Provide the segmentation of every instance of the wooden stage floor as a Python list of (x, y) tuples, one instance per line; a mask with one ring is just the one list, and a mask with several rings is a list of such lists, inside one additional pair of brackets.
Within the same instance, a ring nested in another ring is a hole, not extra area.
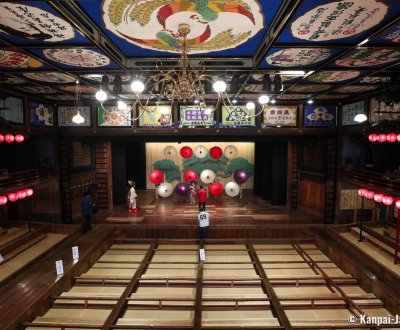
[[(322, 217), (303, 210), (290, 211), (286, 206), (273, 206), (268, 202), (263, 200), (258, 196), (253, 195), (252, 191), (243, 191), (243, 198), (238, 197), (232, 198), (224, 194), (216, 198), (212, 196), (207, 199), (206, 210), (210, 213), (211, 219), (211, 226), (238, 225), (302, 224), (323, 224)], [(196, 219), (198, 212), (198, 205), (191, 206), (188, 197), (181, 197), (174, 194), (168, 198), (155, 197), (155, 190), (137, 191), (139, 197), (137, 201), (138, 209), (138, 213), (128, 213), (128, 206), (116, 206), (114, 210), (101, 210), (93, 216), (93, 223), (120, 224), (163, 225), (169, 226), (184, 225), (197, 225)], [(83, 219), (76, 219), (77, 223)]]

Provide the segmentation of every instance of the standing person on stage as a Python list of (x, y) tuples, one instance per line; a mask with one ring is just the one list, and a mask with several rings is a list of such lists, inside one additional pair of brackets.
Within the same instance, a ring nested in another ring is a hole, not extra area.
[(129, 209), (129, 213), (135, 213), (137, 212), (136, 199), (138, 197), (135, 190), (135, 181), (129, 180), (128, 183), (131, 187), (128, 193), (127, 200), (128, 198)]
[(197, 197), (196, 186), (195, 181), (192, 181), (192, 182), (189, 187), (190, 203), (191, 206), (193, 206), (195, 205), (196, 195)]
[(82, 215), (85, 219), (85, 223), (83, 226), (83, 231), (84, 233), (91, 230), (92, 229), (91, 222), (91, 217), (92, 209), (94, 205), (90, 197), (90, 196), (89, 192), (85, 192), (83, 197), (81, 201), (81, 211)]
[(203, 210), (201, 209), (205, 210), (205, 206), (207, 201), (207, 192), (203, 187), (203, 185), (200, 185), (200, 188), (197, 193), (199, 202), (199, 211)]
[(210, 217), (209, 213), (204, 210), (206, 209), (201, 208), (199, 213), (197, 217), (197, 219), (199, 223), (197, 238), (199, 239), (203, 239), (206, 238), (208, 232)]

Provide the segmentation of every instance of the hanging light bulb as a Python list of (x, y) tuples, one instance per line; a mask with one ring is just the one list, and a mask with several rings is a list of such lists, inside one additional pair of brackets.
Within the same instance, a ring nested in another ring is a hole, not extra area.
[(213, 82), (213, 87), (214, 91), (218, 93), (222, 93), (226, 90), (227, 86), (225, 82), (221, 80), (220, 80)]
[(270, 100), (268, 96), (266, 95), (261, 95), (258, 100), (258, 102), (262, 105), (266, 105), (269, 101)]
[(254, 110), (256, 106), (255, 103), (250, 101), (251, 102), (247, 102), (246, 105), (246, 109), (249, 110)]
[(96, 94), (95, 96), (98, 101), (102, 102), (106, 100), (107, 100), (107, 93), (105, 91), (101, 90), (99, 90)]
[(118, 104), (118, 109), (122, 111), (126, 111), (128, 109), (128, 105), (124, 102), (120, 100), (116, 103)]
[(367, 116), (364, 114), (358, 114), (354, 117), (354, 121), (361, 123), (367, 120)]
[(140, 80), (138, 79), (134, 79), (131, 84), (131, 88), (134, 93), (142, 93), (144, 91), (145, 87), (144, 83)]
[(85, 122), (83, 121), (85, 121), (83, 116), (81, 115), (79, 109), (77, 113), (74, 117), (73, 115), (72, 121), (77, 124), (81, 124)]

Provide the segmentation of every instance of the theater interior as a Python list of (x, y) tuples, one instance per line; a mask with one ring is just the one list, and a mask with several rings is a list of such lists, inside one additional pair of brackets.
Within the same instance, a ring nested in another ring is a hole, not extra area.
[[(400, 267), (399, 263), (400, 201), (400, 11), (399, 0), (169, 0), (0, 1), (0, 330), (222, 329), (400, 329)], [(207, 192), (206, 210), (210, 218), (207, 237), (198, 239), (198, 201), (196, 193), (202, 185)], [(82, 200), (87, 193), (92, 202), (90, 231), (82, 214)], [(135, 208), (128, 205), (127, 196), (133, 185), (137, 195)]]

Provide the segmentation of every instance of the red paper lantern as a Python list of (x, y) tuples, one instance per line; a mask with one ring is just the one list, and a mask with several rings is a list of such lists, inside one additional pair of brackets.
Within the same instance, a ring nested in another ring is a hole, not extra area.
[(34, 191), (32, 190), (34, 189), (28, 188), (26, 190), (25, 188), (26, 195), (27, 197), (31, 197), (32, 196)]
[(180, 149), (180, 155), (184, 158), (190, 158), (193, 154), (193, 150), (189, 146), (185, 146)]
[(388, 134), (386, 138), (387, 138), (387, 141), (391, 143), (395, 142), (397, 137), (395, 133), (391, 133), (389, 134)]
[(398, 134), (397, 137), (397, 141), (400, 142), (400, 134)]
[(164, 182), (164, 175), (163, 171), (159, 170), (153, 170), (150, 174), (149, 178), (152, 183), (156, 185), (160, 184), (160, 183)]
[(217, 146), (215, 146), (211, 148), (209, 154), (210, 152), (210, 156), (215, 159), (219, 159), (222, 155), (222, 153), (223, 153), (221, 148)]
[(224, 190), (224, 189), (221, 183), (217, 182), (215, 182), (211, 184), (209, 189), (210, 193), (214, 196), (217, 196), (221, 194)]
[(397, 208), (400, 209), (400, 200), (397, 200), (395, 205), (396, 205)]
[(367, 190), (363, 188), (362, 188), (358, 190), (358, 193), (360, 197), (365, 197), (365, 194)]
[(8, 199), (7, 198), (6, 196), (0, 196), (0, 205), (5, 205), (6, 204)]
[(196, 181), (198, 180), (198, 176), (197, 172), (191, 169), (190, 169), (186, 171), (185, 172), (183, 176), (184, 181)]
[(393, 197), (389, 196), (384, 196), (383, 199), (383, 204), (387, 205), (388, 206), (393, 204)]
[(15, 141), (19, 143), (23, 142), (24, 140), (24, 136), (20, 134), (16, 134), (18, 135), (15, 135)]
[(369, 140), (372, 142), (376, 142), (378, 139), (378, 135), (376, 134), (370, 134), (369, 136)]
[(366, 191), (365, 196), (366, 198), (370, 200), (374, 198), (375, 193), (372, 191)]
[(17, 193), (18, 199), (24, 199), (27, 195), (25, 190), (21, 190), (23, 191), (18, 191)]
[(2, 143), (3, 142), (5, 138), (4, 139), (4, 135), (0, 134), (0, 143)]
[(12, 143), (14, 140), (14, 136), (12, 134), (9, 134), (5, 135), (5, 141), (8, 143)]
[(12, 193), (8, 194), (8, 200), (12, 202), (14, 202), (18, 200), (18, 196), (17, 193)]
[(383, 201), (383, 197), (385, 197), (381, 194), (375, 194), (374, 196), (374, 200), (377, 202), (381, 202)]
[(378, 137), (378, 142), (382, 143), (386, 141), (387, 137), (386, 134), (379, 134)]

